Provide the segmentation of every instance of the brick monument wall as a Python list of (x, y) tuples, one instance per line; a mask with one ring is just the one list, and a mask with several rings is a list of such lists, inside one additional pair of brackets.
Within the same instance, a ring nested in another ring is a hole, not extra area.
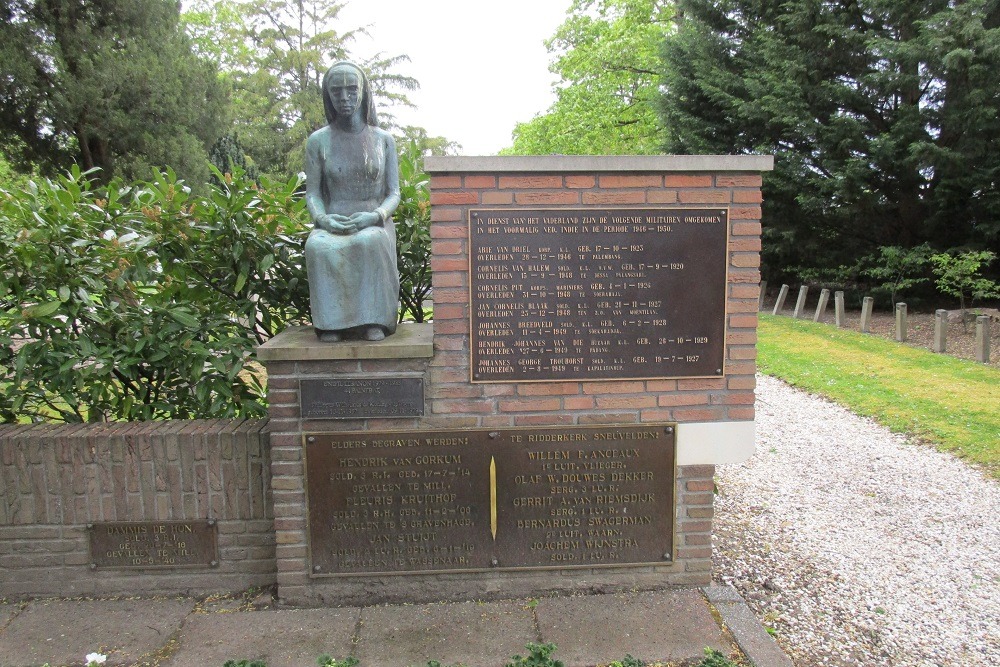
[[(434, 324), (406, 325), (382, 343), (324, 347), (309, 343), (312, 333), (293, 332), (275, 338), (258, 351), (269, 372), (279, 596), (287, 602), (307, 604), (350, 604), (386, 600), (419, 600), (496, 597), (579, 591), (708, 584), (710, 580), (714, 465), (744, 459), (752, 452), (761, 215), (761, 171), (771, 168), (771, 157), (711, 157), (601, 158), (555, 156), (526, 158), (427, 157), (431, 180)], [(443, 571), (401, 575), (314, 576), (310, 569), (303, 436), (309, 433), (356, 431), (404, 431), (641, 424), (651, 422), (678, 422), (675, 560), (638, 567), (464, 573)], [(648, 208), (661, 206), (728, 207), (729, 225), (724, 376), (704, 379), (473, 383), (470, 379), (470, 335), (469, 210), (476, 208)], [(316, 420), (301, 417), (299, 380), (328, 377), (377, 377), (411, 373), (425, 378), (425, 415), (400, 419)]]

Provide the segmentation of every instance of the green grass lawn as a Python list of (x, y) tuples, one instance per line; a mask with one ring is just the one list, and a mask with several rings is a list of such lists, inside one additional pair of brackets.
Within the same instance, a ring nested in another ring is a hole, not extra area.
[(991, 477), (1000, 478), (1000, 369), (899, 344), (872, 336), (805, 321), (761, 314), (760, 319), (758, 364), (761, 371), (808, 391), (825, 396), (862, 415), (870, 416), (893, 430), (913, 435), (982, 466)]

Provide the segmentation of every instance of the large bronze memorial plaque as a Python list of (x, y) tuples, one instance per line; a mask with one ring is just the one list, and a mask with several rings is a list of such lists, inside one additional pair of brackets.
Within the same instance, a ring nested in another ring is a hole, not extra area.
[(729, 216), (726, 208), (646, 208), (638, 209), (524, 209), (471, 210), (469, 215), (470, 265), (471, 374), (473, 382), (578, 380), (692, 377), (715, 377), (724, 374), (724, 356)]
[(645, 565), (672, 560), (675, 506), (675, 427), (671, 424), (429, 432), (367, 432), (310, 434), (305, 436), (309, 547), (313, 576), (518, 568), (548, 568)]
[(218, 545), (217, 526), (214, 520), (194, 521), (124, 522), (97, 523), (88, 525), (91, 562), (91, 567), (142, 568), (213, 567), (218, 565)]

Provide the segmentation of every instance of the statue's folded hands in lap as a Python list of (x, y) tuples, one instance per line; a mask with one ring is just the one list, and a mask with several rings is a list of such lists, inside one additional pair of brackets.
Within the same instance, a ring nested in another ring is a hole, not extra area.
[(399, 282), (396, 259), (395, 230), (391, 215), (400, 202), (396, 147), (391, 135), (377, 127), (377, 119), (367, 76), (353, 63), (341, 62), (328, 69), (323, 82), (323, 98), (328, 125), (309, 136), (306, 149), (307, 206), (315, 227), (308, 237), (305, 248), (312, 320), (318, 337), (323, 341), (338, 341), (348, 336), (379, 341), (396, 330)]

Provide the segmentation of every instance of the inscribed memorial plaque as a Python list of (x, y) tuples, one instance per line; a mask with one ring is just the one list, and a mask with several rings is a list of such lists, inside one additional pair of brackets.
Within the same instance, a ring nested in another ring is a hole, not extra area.
[(333, 378), (300, 380), (301, 417), (305, 419), (350, 419), (422, 416), (424, 412), (424, 387), (422, 378), (404, 377), (386, 377), (382, 378)]
[(469, 222), (471, 365), (472, 382), (531, 381), (693, 377), (717, 377), (724, 373), (728, 239), (728, 209), (645, 208), (641, 209), (519, 209), (471, 210)]
[(91, 565), (95, 567), (131, 567), (150, 568), (215, 567), (218, 563), (217, 527), (215, 521), (195, 521), (127, 522), (96, 523), (89, 526)]
[(330, 433), (307, 435), (305, 446), (311, 568), (314, 575), (524, 568), (547, 568), (643, 565), (671, 560), (673, 548), (675, 441), (673, 424), (432, 432)]

